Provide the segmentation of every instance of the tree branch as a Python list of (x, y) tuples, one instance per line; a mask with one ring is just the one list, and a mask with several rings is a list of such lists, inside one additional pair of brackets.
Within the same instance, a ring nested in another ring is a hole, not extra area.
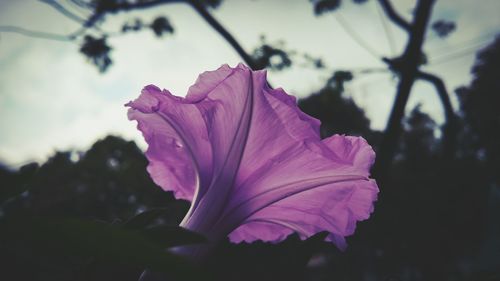
[(56, 34), (47, 32), (35, 31), (15, 26), (0, 26), (0, 33), (3, 32), (15, 33), (30, 37), (52, 40), (67, 42), (74, 41), (79, 36), (85, 32), (85, 28), (82, 28), (74, 32), (67, 35)]
[(263, 66), (258, 66), (253, 59), (243, 48), (231, 34), (215, 19), (199, 1), (195, 0), (188, 0), (194, 9), (204, 18), (206, 22), (224, 38), (235, 50), (249, 67), (256, 70), (263, 68)]
[(64, 6), (57, 2), (53, 0), (38, 0), (41, 2), (49, 5), (55, 9), (63, 15), (72, 20), (80, 24), (83, 24), (85, 21), (86, 20), (82, 18), (71, 12), (64, 7)]
[[(412, 87), (417, 75), (422, 56), (422, 47), (424, 40), (424, 36), (430, 16), (434, 0), (420, 0), (417, 4), (415, 16), (409, 34), (409, 39), (404, 52), (402, 56), (396, 59), (390, 60), (385, 60), (389, 65), (390, 68), (399, 73), (400, 79), (398, 84), (396, 98), (390, 114), (389, 120), (380, 147), (378, 155), (378, 160), (375, 167), (375, 171), (383, 182), (387, 176), (390, 166), (398, 145), (398, 140), (402, 131), (401, 122), (404, 116), (405, 109)], [(379, 0), (382, 4), (385, 0)]]
[(445, 114), (445, 122), (443, 140), (443, 148), (445, 157), (453, 157), (455, 149), (456, 142), (457, 126), (457, 122), (455, 114), (447, 91), (443, 80), (439, 77), (433, 74), (427, 73), (420, 70), (417, 74), (417, 78), (421, 79), (433, 84), (437, 92), (443, 106)]
[(397, 25), (408, 32), (411, 32), (412, 28), (411, 24), (409, 23), (402, 17), (397, 13), (390, 2), (390, 0), (378, 0), (379, 3), (390, 20)]
[(447, 91), (444, 83), (442, 79), (435, 75), (427, 72), (419, 71), (417, 74), (417, 78), (421, 79), (433, 84), (443, 105), (443, 108), (445, 112), (446, 122), (451, 121), (455, 118), (455, 114)]
[(252, 57), (248, 54), (234, 37), (212, 16), (201, 2), (196, 0), (155, 0), (151, 1), (137, 2), (132, 4), (125, 2), (114, 7), (113, 10), (95, 13), (86, 21), (84, 26), (88, 28), (92, 27), (108, 13), (113, 13), (138, 9), (145, 9), (168, 3), (186, 3), (190, 4), (205, 21), (227, 41), (240, 56), (249, 67), (255, 70), (262, 68), (264, 66), (259, 66)]
[[(98, 12), (96, 12), (84, 22), (82, 29), (74, 33), (67, 35), (61, 35), (43, 32), (33, 31), (18, 27), (10, 26), (6, 26), (0, 27), (0, 31), (18, 33), (27, 36), (62, 41), (72, 41), (79, 35), (89, 28), (94, 28), (96, 23), (108, 13), (126, 12), (131, 10), (152, 8), (162, 4), (173, 3), (189, 3), (203, 19), (228, 42), (248, 66), (255, 70), (263, 68), (264, 66), (258, 65), (252, 57), (248, 54), (234, 37), (211, 15), (203, 4), (196, 0), (154, 0), (152, 1), (145, 1), (132, 3), (124, 2), (114, 7), (113, 10)], [(62, 6), (56, 2), (51, 0), (39, 0), (59, 9)]]
[(107, 14), (110, 13), (124, 12), (137, 9), (146, 9), (155, 7), (163, 4), (180, 3), (185, 3), (187, 0), (153, 0), (151, 1), (140, 1), (132, 3), (126, 2), (119, 3), (110, 10), (98, 11), (94, 11), (94, 14), (86, 20), (84, 26), (88, 28), (92, 27)]

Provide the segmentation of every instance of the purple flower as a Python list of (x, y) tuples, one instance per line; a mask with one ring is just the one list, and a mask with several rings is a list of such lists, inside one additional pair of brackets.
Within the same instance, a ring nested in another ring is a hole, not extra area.
[(321, 231), (328, 231), (327, 240), (333, 242), (342, 250), (346, 245), (344, 237), (353, 234), (357, 221), (368, 219), (378, 192), (376, 182), (368, 177), (376, 154), (363, 138), (337, 135), (321, 140), (319, 133), (320, 122), (300, 111), (293, 96), (288, 95), (281, 89), (272, 89), (266, 84), (266, 71), (253, 71), (241, 64), (234, 68), (224, 65), (217, 70), (203, 73), (189, 90), (185, 99), (153, 86), (146, 86), (138, 99), (127, 104), (129, 119), (136, 120), (149, 146), (146, 152), (149, 164), (147, 169), (155, 183), (167, 191), (173, 191), (176, 198), (191, 201), (191, 207), (180, 226), (203, 234), (211, 241), (218, 241), (228, 236), (232, 242), (263, 240), (277, 243), (296, 231), (303, 240)]

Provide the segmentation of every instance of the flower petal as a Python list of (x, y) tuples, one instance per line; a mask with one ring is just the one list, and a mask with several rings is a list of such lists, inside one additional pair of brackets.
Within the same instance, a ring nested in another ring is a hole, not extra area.
[(203, 115), (196, 104), (190, 103), (186, 100), (172, 95), (167, 91), (162, 91), (154, 86), (147, 86), (143, 90), (139, 98), (127, 104), (130, 108), (128, 114), (130, 120), (137, 120), (139, 129), (143, 134), (148, 146), (145, 156), (149, 159), (148, 171), (155, 182), (165, 190), (173, 191), (175, 196), (180, 199), (192, 200), (197, 186), (210, 180), (211, 172), (211, 146), (208, 140), (208, 134)]
[[(181, 225), (201, 231), (212, 226), (212, 224), (224, 210), (225, 204), (231, 194), (240, 165), (242, 156), (245, 149), (252, 119), (254, 80), (252, 71), (240, 64), (233, 72), (211, 88), (215, 84), (211, 81), (204, 83), (207, 78), (200, 77), (196, 85), (202, 84), (211, 86), (207, 89), (206, 99), (200, 105), (208, 100), (215, 105), (205, 119), (209, 138), (212, 149), (212, 179), (209, 185), (203, 193), (200, 192), (194, 203), (193, 211), (186, 216)], [(201, 92), (200, 87), (190, 88), (190, 96), (198, 96)], [(204, 77), (215, 77), (220, 78), (224, 76), (212, 74), (204, 74)], [(223, 72), (227, 67), (222, 67)]]
[[(149, 146), (146, 155), (150, 163), (148, 169), (154, 181), (164, 189), (174, 191), (176, 197), (193, 201), (192, 210), (205, 213), (205, 207), (196, 208), (202, 200), (212, 202), (228, 196), (236, 175), (247, 140), (252, 112), (253, 73), (247, 68), (241, 65), (236, 68), (222, 67), (215, 71), (203, 73), (190, 89), (186, 98), (176, 97), (153, 86), (146, 87), (138, 99), (130, 103), (129, 118), (138, 121), (138, 128), (142, 131)], [(210, 204), (210, 214), (218, 212), (213, 209), (223, 208), (222, 204), (216, 205)], [(217, 191), (207, 193), (212, 186), (217, 186)]]
[[(372, 203), (376, 198), (376, 184), (372, 181), (359, 180), (332, 184), (312, 188), (288, 197), (261, 209), (249, 217), (243, 224), (230, 234), (231, 242), (251, 242), (258, 239), (271, 242), (278, 242), (283, 240), (287, 233), (297, 232), (301, 238), (305, 239), (321, 231), (327, 231), (331, 234), (326, 239), (333, 242), (341, 249), (345, 249), (346, 245), (344, 237), (352, 235), (357, 221), (364, 220), (368, 218), (373, 209)], [(259, 233), (267, 233), (264, 229), (268, 225), (263, 225), (262, 222), (275, 224), (273, 231), (273, 236), (263, 236)]]
[[(234, 242), (261, 240), (277, 243), (292, 232), (296, 232), (304, 239), (322, 231), (331, 232), (327, 239), (333, 242), (342, 250), (346, 246), (344, 237), (353, 234), (356, 222), (368, 218), (373, 209), (373, 203), (379, 190), (374, 181), (368, 179), (369, 170), (374, 159), (374, 153), (362, 138), (334, 136), (321, 142), (313, 142), (288, 150), (279, 161), (262, 169), (261, 174), (243, 184), (241, 192), (228, 208), (226, 215), (219, 223), (219, 227), (225, 224), (236, 226), (242, 224), (228, 236)], [(273, 231), (271, 236), (266, 228), (272, 227)]]

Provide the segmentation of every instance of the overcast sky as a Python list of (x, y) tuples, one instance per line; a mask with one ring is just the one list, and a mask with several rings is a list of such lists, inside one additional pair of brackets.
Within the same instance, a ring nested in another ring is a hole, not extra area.
[[(175, 28), (175, 34), (158, 40), (149, 30), (111, 39), (113, 66), (103, 75), (79, 53), (77, 44), (24, 37), (13, 33), (0, 33), (0, 161), (15, 166), (34, 160), (41, 162), (57, 150), (74, 149), (85, 149), (97, 139), (112, 134), (136, 140), (144, 147), (140, 134), (135, 128), (135, 124), (127, 120), (123, 104), (137, 96), (144, 85), (153, 84), (183, 96), (200, 72), (215, 69), (225, 62), (233, 66), (242, 61), (223, 39), (216, 33), (186, 4), (170, 4), (145, 11), (110, 16), (103, 28), (109, 31), (118, 30), (125, 20), (141, 16), (146, 22), (159, 15), (167, 16)], [(337, 12), (318, 17), (314, 16), (311, 3), (307, 0), (287, 1), (265, 1), (225, 0), (213, 14), (240, 42), (248, 52), (258, 45), (260, 36), (264, 34), (270, 43), (284, 40), (287, 48), (322, 58), (330, 69), (360, 69), (384, 66), (377, 57), (399, 54), (406, 43), (405, 34), (381, 16), (375, 0), (362, 5), (355, 5), (346, 0)], [(451, 94), (457, 86), (468, 84), (471, 78), (469, 74), (474, 58), (474, 52), (492, 41), (496, 32), (500, 32), (500, 0), (438, 0), (431, 20), (443, 19), (454, 20), (458, 30), (446, 39), (439, 39), (430, 31), (426, 37), (425, 49), (432, 63), (424, 68), (443, 77)], [(14, 25), (35, 30), (64, 34), (72, 33), (78, 26), (45, 4), (32, 0), (13, 1), (0, 0), (0, 25)], [(365, 110), (375, 129), (384, 129), (394, 96), (396, 82), (390, 74), (379, 73), (359, 76), (349, 85), (347, 93)], [(267, 75), (273, 86), (280, 86), (293, 95), (304, 97), (320, 88), (330, 73), (299, 67), (295, 67), (282, 72), (271, 72)], [(418, 103), (440, 123), (443, 119), (443, 112), (432, 87), (419, 81), (412, 94), (407, 110), (411, 110)], [(410, 18), (413, 1), (393, 1), (398, 11), (406, 17)], [(353, 40), (353, 34), (365, 42), (372, 51), (368, 51)], [(391, 47), (389, 36), (394, 37), (395, 45)], [(388, 32), (384, 32), (384, 20), (388, 27)]]

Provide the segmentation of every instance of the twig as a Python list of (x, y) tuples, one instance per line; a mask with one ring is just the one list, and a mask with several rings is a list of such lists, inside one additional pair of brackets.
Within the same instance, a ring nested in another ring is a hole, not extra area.
[(408, 22), (395, 11), (392, 5), (389, 0), (379, 0), (379, 2), (389, 19), (397, 25), (408, 32), (412, 32), (412, 27), (410, 23)]
[(196, 11), (204, 18), (206, 22), (224, 38), (235, 50), (250, 68), (256, 70), (264, 67), (265, 66), (260, 66), (256, 64), (255, 60), (249, 55), (232, 35), (215, 19), (199, 1), (195, 0), (189, 0), (189, 2)]
[(421, 79), (430, 83), (435, 87), (444, 109), (446, 119), (445, 123), (443, 141), (443, 148), (445, 157), (451, 158), (453, 156), (456, 144), (457, 124), (456, 116), (453, 109), (450, 98), (443, 81), (441, 78), (433, 74), (427, 73), (420, 70), (417, 74), (417, 78)]
[(113, 11), (95, 11), (94, 14), (85, 21), (84, 26), (88, 28), (92, 27), (99, 21), (108, 13), (126, 12), (131, 10), (140, 9), (146, 9), (155, 7), (163, 4), (180, 3), (184, 3), (188, 0), (156, 0), (154, 1), (140, 1), (132, 3), (126, 2), (117, 3), (117, 5), (113, 7)]
[(72, 20), (80, 24), (83, 24), (85, 21), (86, 20), (74, 14), (65, 8), (64, 6), (57, 2), (53, 0), (38, 0), (41, 2), (47, 4), (55, 9), (63, 15)]
[(53, 40), (65, 42), (69, 42), (73, 41), (85, 32), (85, 28), (81, 28), (74, 32), (67, 35), (64, 35), (39, 31), (35, 31), (15, 26), (0, 26), (0, 33), (3, 32), (15, 33), (30, 37), (45, 39), (49, 40)]

